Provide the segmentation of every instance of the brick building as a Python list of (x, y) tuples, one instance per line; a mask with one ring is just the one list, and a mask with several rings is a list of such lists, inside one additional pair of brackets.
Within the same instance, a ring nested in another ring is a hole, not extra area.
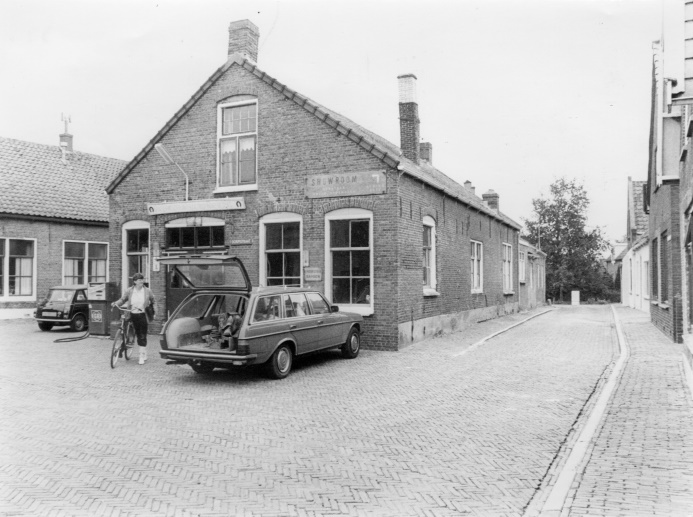
[[(499, 211), (499, 195), (491, 191), (479, 198), (470, 183), (461, 186), (432, 166), (432, 144), (420, 143), (415, 75), (399, 76), (401, 147), (397, 146), (279, 82), (257, 67), (259, 29), (247, 20), (230, 24), (228, 59), (188, 101), (109, 185), (111, 232), (111, 277), (126, 287), (135, 271), (144, 272), (155, 294), (170, 311), (176, 290), (156, 258), (170, 253), (226, 251), (243, 259), (254, 285), (300, 284), (318, 287), (340, 310), (362, 313), (365, 318), (364, 348), (394, 350), (405, 344), (519, 308), (517, 266), (519, 225)], [(166, 315), (161, 310), (154, 328)]]
[(546, 254), (536, 247), (524, 239), (519, 239), (518, 261), (519, 305), (521, 310), (529, 310), (545, 304), (546, 298), (545, 273), (546, 263)]
[(108, 248), (109, 244), (108, 215), (108, 198), (104, 189), (115, 175), (127, 164), (123, 161), (75, 151), (72, 146), (72, 135), (65, 133), (60, 136), (60, 146), (50, 146), (0, 137), (0, 313), (5, 317), (21, 317), (32, 313), (36, 303), (46, 295), (50, 287), (63, 284), (79, 284), (108, 281)]

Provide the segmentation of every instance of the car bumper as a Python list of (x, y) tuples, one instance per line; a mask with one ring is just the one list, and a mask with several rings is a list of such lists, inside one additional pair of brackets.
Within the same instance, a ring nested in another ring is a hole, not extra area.
[(36, 321), (43, 322), (47, 322), (57, 324), (70, 324), (72, 320), (68, 319), (59, 318), (41, 317), (35, 317)]
[(180, 362), (188, 362), (193, 360), (206, 361), (216, 363), (222, 363), (234, 365), (242, 365), (251, 364), (255, 362), (257, 358), (257, 354), (238, 355), (227, 353), (202, 352), (177, 350), (160, 350), (160, 356), (164, 359)]

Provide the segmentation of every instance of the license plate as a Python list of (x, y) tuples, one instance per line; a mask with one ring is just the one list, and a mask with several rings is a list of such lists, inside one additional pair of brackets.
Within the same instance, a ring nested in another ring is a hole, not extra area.
[(57, 316), (57, 312), (53, 311), (43, 311), (42, 314), (42, 316), (51, 317), (55, 317)]

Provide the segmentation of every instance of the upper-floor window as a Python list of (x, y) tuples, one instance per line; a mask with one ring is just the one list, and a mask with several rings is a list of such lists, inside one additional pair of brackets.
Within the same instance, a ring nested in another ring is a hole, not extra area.
[(104, 243), (69, 241), (64, 241), (63, 266), (63, 285), (83, 284), (91, 282), (106, 282), (108, 269), (107, 265), (108, 249), (108, 244)]
[(0, 298), (15, 301), (29, 301), (35, 299), (36, 275), (35, 246), (37, 242), (33, 239), (6, 239), (0, 237)]
[(483, 292), (483, 246), (481, 242), (471, 241), (471, 248), (470, 252), (471, 260), (471, 286), (473, 294)]
[(423, 217), (423, 285), (425, 294), (435, 294), (436, 284), (436, 235), (435, 220), (429, 216)]
[(256, 189), (257, 185), (257, 102), (253, 99), (219, 105), (218, 126), (218, 190), (227, 191)]
[(512, 245), (508, 244), (502, 244), (502, 254), (503, 276), (503, 289), (505, 293), (511, 293), (513, 290), (512, 258)]

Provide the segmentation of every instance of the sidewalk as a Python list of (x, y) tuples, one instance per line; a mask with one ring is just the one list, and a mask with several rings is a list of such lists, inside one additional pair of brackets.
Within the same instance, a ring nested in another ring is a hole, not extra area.
[(617, 307), (617, 313), (622, 325), (630, 356), (586, 457), (582, 460), (584, 467), (573, 483), (562, 515), (571, 516), (633, 516), (650, 515), (688, 516), (693, 514), (693, 399), (683, 371), (682, 345), (674, 344), (651, 323), (649, 315), (624, 307)]

